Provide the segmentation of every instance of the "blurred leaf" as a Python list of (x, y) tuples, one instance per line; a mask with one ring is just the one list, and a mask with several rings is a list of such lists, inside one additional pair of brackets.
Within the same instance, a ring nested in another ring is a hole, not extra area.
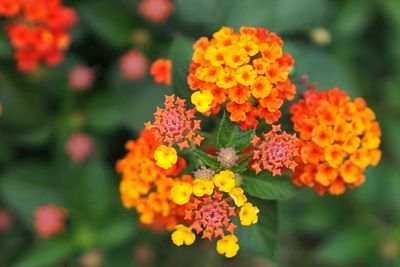
[(87, 105), (85, 111), (87, 118), (87, 123), (89, 127), (92, 127), (99, 131), (113, 130), (121, 124), (123, 114), (117, 98), (115, 94), (107, 93), (94, 95), (94, 97), (87, 101)]
[(9, 42), (9, 40), (6, 35), (5, 33), (1, 32), (0, 35), (0, 57), (1, 59), (6, 58), (11, 58), (12, 56), (13, 51)]
[(377, 237), (374, 231), (369, 227), (354, 227), (353, 225), (349, 225), (346, 229), (341, 229), (336, 232), (325, 240), (315, 251), (315, 258), (324, 263), (329, 263), (341, 265), (356, 263), (362, 261), (370, 255), (374, 251), (377, 241)]
[(191, 91), (187, 83), (187, 78), (192, 57), (192, 46), (195, 41), (191, 39), (181, 36), (176, 36), (173, 41), (170, 47), (169, 56), (168, 56), (172, 61), (172, 87), (176, 95), (182, 98), (186, 99), (190, 98)]
[(17, 134), (16, 136), (20, 143), (25, 145), (32, 146), (41, 146), (45, 144), (49, 139), (51, 137), (52, 129), (52, 124), (48, 123), (43, 125), (38, 125), (37, 127), (33, 127), (22, 132)]
[(374, 9), (374, 1), (366, 0), (352, 0), (352, 1), (344, 1), (342, 6), (341, 4), (337, 13), (337, 17), (335, 18), (334, 27), (335, 32), (340, 35), (343, 39), (348, 41), (349, 38), (354, 38), (362, 34), (369, 25), (370, 20), (373, 19)]
[(27, 252), (24, 252), (24, 256), (14, 264), (13, 263), (12, 267), (38, 267), (55, 266), (55, 264), (60, 262), (71, 255), (75, 249), (72, 242), (65, 237), (62, 237), (49, 240), (41, 241), (33, 246), (31, 250)]
[(242, 186), (247, 193), (251, 195), (262, 199), (271, 200), (284, 200), (289, 198), (295, 195), (299, 190), (299, 189), (295, 187), (289, 177), (283, 176), (277, 176), (273, 177), (269, 172), (265, 171), (257, 175), (252, 171), (248, 171), (242, 175), (243, 177), (243, 184)]
[(349, 93), (350, 96), (355, 97), (360, 95), (358, 90), (355, 86), (353, 79), (346, 67), (341, 64), (332, 56), (323, 50), (317, 47), (298, 42), (286, 42), (285, 49), (290, 52), (295, 60), (294, 71), (294, 75), (298, 78), (303, 75), (307, 75), (310, 83), (317, 82), (321, 90), (327, 90), (335, 87), (339, 87), (343, 90)]
[(260, 211), (258, 215), (259, 221), (254, 225), (248, 226), (248, 227), (239, 225), (236, 233), (238, 237), (239, 241), (240, 248), (251, 253), (262, 256), (266, 257), (271, 260), (275, 260), (275, 254), (277, 243), (278, 226), (277, 201), (267, 201), (254, 198), (250, 198), (249, 201), (259, 208)]
[(107, 217), (112, 199), (111, 198), (112, 194), (111, 178), (114, 177), (113, 174), (106, 164), (100, 158), (93, 158), (83, 163), (82, 170), (76, 176), (70, 178), (75, 182), (69, 182), (70, 187), (69, 195), (72, 199), (73, 206), (72, 209), (78, 211), (82, 217), (87, 219), (94, 223), (100, 224), (103, 219)]
[(253, 137), (255, 133), (255, 129), (251, 129), (243, 132), (238, 124), (230, 121), (229, 114), (225, 112), (219, 126), (217, 137), (217, 145), (218, 149), (223, 148), (233, 147), (238, 152), (242, 151), (245, 147), (249, 146), (250, 142)]
[(215, 157), (204, 152), (195, 148), (191, 148), (191, 152), (201, 161), (203, 165), (201, 166), (206, 166), (211, 168), (214, 169), (218, 169), (220, 168), (220, 164), (216, 158)]
[(111, 45), (117, 47), (122, 47), (130, 45), (131, 34), (134, 27), (133, 14), (121, 4), (117, 1), (106, 1), (84, 1), (78, 5), (78, 10), (83, 21), (89, 25), (95, 33)]
[[(270, 0), (249, 0), (245, 1), (239, 0), (224, 1), (210, 0), (204, 0), (200, 2), (195, 0), (177, 0), (176, 3), (178, 14), (184, 22), (193, 25), (201, 25), (211, 33), (217, 30), (224, 25), (233, 27), (238, 30), (241, 26), (251, 26), (266, 27), (271, 31), (285, 33), (302, 30), (305, 30), (310, 27), (321, 25), (327, 16), (330, 5), (329, 1), (325, 0), (303, 0), (295, 3), (291, 0), (282, 0), (278, 1)], [(204, 14), (214, 14), (211, 16), (204, 16)]]
[(53, 203), (60, 205), (63, 203), (59, 193), (55, 187), (51, 186), (50, 178), (54, 178), (49, 168), (46, 164), (41, 164), (33, 162), (21, 162), (7, 168), (1, 176), (1, 191), (4, 201), (18, 213), (25, 222), (30, 223), (32, 219), (32, 214), (34, 209), (44, 204)]
[(115, 220), (105, 225), (105, 227), (98, 232), (98, 245), (100, 248), (109, 249), (118, 245), (122, 244), (128, 240), (133, 238), (136, 231), (136, 227), (135, 222), (132, 218), (131, 220)]
[(35, 126), (44, 121), (46, 113), (45, 108), (46, 107), (44, 99), (39, 93), (34, 91), (29, 88), (24, 88), (24, 86), (21, 82), (21, 77), (13, 73), (0, 70), (0, 97), (3, 108), (2, 123), (7, 123), (17, 127), (26, 127)]

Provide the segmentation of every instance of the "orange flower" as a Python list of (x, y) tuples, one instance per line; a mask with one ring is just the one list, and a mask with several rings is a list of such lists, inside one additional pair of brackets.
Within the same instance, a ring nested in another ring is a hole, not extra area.
[(229, 27), (222, 27), (218, 32), (214, 33), (210, 41), (207, 37), (200, 38), (193, 46), (194, 51), (188, 77), (189, 87), (194, 91), (198, 90), (218, 93), (214, 98), (210, 111), (215, 114), (220, 111), (221, 105), (227, 102), (226, 109), (231, 115), (231, 120), (240, 124), (242, 130), (254, 128), (258, 125), (258, 119), (263, 119), (269, 124), (276, 122), (281, 116), (280, 108), (285, 100), (293, 100), (296, 90), (288, 77), (289, 71), (294, 63), (292, 57), (282, 51), (283, 41), (275, 34), (261, 28), (241, 27), (239, 34)]
[(169, 0), (142, 0), (138, 8), (139, 13), (146, 19), (154, 23), (161, 23), (165, 22), (173, 11), (174, 7), (173, 3)]
[(7, 34), (9, 35), (12, 45), (16, 50), (14, 57), (18, 64), (19, 71), (32, 71), (36, 69), (42, 59), (47, 65), (54, 66), (62, 62), (64, 52), (68, 47), (70, 43), (70, 37), (67, 30), (76, 23), (78, 19), (75, 11), (62, 5), (60, 0), (0, 0), (0, 16), (4, 16), (10, 18), (18, 16), (18, 19), (7, 27)]
[(173, 229), (177, 223), (181, 221), (185, 215), (184, 210), (184, 206), (178, 206), (169, 199), (169, 191), (174, 182), (179, 181), (191, 181), (191, 177), (185, 176), (174, 178), (168, 176), (177, 176), (182, 169), (186, 168), (186, 162), (183, 158), (179, 158), (177, 164), (166, 170), (157, 167), (154, 157), (154, 152), (161, 143), (161, 141), (155, 139), (154, 135), (149, 131), (143, 131), (138, 139), (134, 141), (130, 141), (125, 145), (128, 152), (126, 156), (117, 163), (117, 170), (122, 176), (120, 187), (121, 199), (125, 208), (135, 208), (139, 214), (141, 223), (159, 228), (161, 224), (169, 230)]
[(300, 133), (301, 144), (299, 166), (292, 177), (293, 182), (298, 186), (305, 185), (314, 188), (318, 194), (323, 194), (327, 191), (335, 196), (344, 193), (346, 189), (361, 185), (365, 179), (363, 172), (370, 165), (377, 165), (382, 154), (379, 148), (381, 132), (372, 110), (367, 107), (365, 101), (359, 98), (352, 102), (349, 96), (338, 88), (335, 88), (325, 92), (317, 92), (310, 90), (304, 94), (304, 98), (295, 103), (290, 109), (295, 130)]
[(157, 59), (157, 60), (153, 62), (150, 69), (150, 73), (153, 77), (156, 83), (161, 84), (163, 83), (170, 87), (171, 83), (171, 70), (172, 64), (171, 60), (166, 59), (166, 60), (161, 59)]

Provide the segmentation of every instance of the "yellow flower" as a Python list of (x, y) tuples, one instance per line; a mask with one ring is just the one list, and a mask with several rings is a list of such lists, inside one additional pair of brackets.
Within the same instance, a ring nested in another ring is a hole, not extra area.
[(193, 194), (198, 197), (201, 197), (205, 195), (211, 195), (213, 192), (214, 188), (214, 184), (212, 181), (205, 179), (195, 179), (193, 183)]
[(268, 78), (261, 76), (259, 76), (251, 87), (251, 92), (253, 96), (254, 97), (258, 99), (259, 98), (263, 98), (267, 97), (270, 93), (273, 86), (271, 82), (270, 82)]
[(235, 68), (237, 68), (249, 62), (250, 59), (245, 50), (236, 47), (234, 48), (228, 49), (227, 52), (225, 59), (226, 64), (230, 67)]
[(235, 73), (234, 69), (226, 68), (225, 68), (218, 73), (218, 77), (217, 86), (218, 86), (225, 89), (233, 87), (237, 85), (237, 83), (235, 79)]
[(154, 153), (154, 158), (156, 161), (156, 165), (164, 169), (168, 169), (175, 165), (178, 159), (177, 153), (175, 149), (172, 147), (168, 147), (164, 145), (160, 145), (156, 150)]
[(257, 77), (257, 73), (253, 68), (253, 66), (249, 65), (245, 65), (241, 67), (240, 67), (236, 70), (235, 77), (236, 81), (241, 84), (245, 86), (251, 86), (255, 81)]
[(220, 254), (223, 255), (225, 255), (226, 258), (231, 258), (235, 256), (239, 250), (238, 238), (234, 235), (229, 235), (225, 236), (221, 239), (217, 241), (216, 251)]
[(242, 188), (236, 187), (229, 192), (229, 193), (232, 198), (234, 201), (237, 207), (240, 207), (244, 205), (247, 201), (247, 199)]
[(220, 191), (227, 192), (227, 193), (232, 189), (235, 187), (236, 182), (234, 173), (228, 170), (224, 170), (214, 176), (213, 179), (212, 179), (215, 185), (216, 186), (217, 186)]
[(181, 205), (185, 204), (188, 202), (189, 202), (192, 192), (192, 186), (190, 183), (184, 182), (176, 182), (172, 187), (170, 193), (170, 197), (175, 204)]
[(191, 101), (195, 106), (197, 111), (202, 112), (202, 113), (205, 112), (209, 111), (211, 107), (210, 106), (213, 100), (213, 95), (209, 92), (201, 93), (203, 92), (198, 91), (194, 93), (193, 93), (191, 97)]
[(171, 238), (173, 243), (178, 246), (182, 246), (183, 244), (188, 245), (192, 245), (194, 242), (196, 238), (195, 234), (192, 232), (190, 228), (185, 226), (181, 224), (180, 224), (175, 227), (176, 230), (171, 234)]
[(219, 48), (214, 47), (216, 46), (210, 46), (207, 50), (204, 57), (206, 60), (210, 61), (211, 65), (216, 66), (214, 67), (219, 67), (226, 62), (224, 62), (224, 57), (225, 49)]
[(239, 214), (241, 224), (245, 226), (249, 226), (249, 225), (257, 223), (258, 219), (258, 217), (259, 209), (251, 204), (252, 203), (246, 202), (242, 207)]

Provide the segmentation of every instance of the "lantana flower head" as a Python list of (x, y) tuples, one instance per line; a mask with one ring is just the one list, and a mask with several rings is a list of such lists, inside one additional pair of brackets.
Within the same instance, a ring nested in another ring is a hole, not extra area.
[(292, 100), (296, 90), (288, 76), (294, 61), (290, 54), (282, 52), (283, 42), (275, 33), (271, 33), (262, 28), (241, 27), (240, 32), (235, 32), (231, 27), (223, 27), (209, 39), (205, 37), (200, 38), (193, 46), (194, 51), (188, 81), (190, 88), (195, 91), (208, 92), (214, 95), (210, 106), (211, 112), (218, 113), (222, 104), (226, 103), (226, 109), (230, 114), (230, 120), (239, 123), (243, 130), (257, 127), (258, 119), (264, 119), (267, 123), (271, 124), (277, 121), (281, 115), (280, 109), (285, 99)]
[(201, 130), (200, 120), (195, 120), (195, 109), (186, 109), (185, 102), (187, 101), (173, 95), (165, 97), (164, 109), (157, 107), (154, 117), (155, 119), (153, 123), (149, 122), (145, 124), (147, 130), (152, 131), (157, 139), (161, 140), (165, 144), (169, 146), (178, 145), (181, 150), (189, 147), (189, 142), (199, 146), (203, 138), (197, 131)]
[(143, 131), (138, 139), (134, 141), (130, 141), (125, 145), (128, 152), (126, 156), (117, 162), (117, 170), (122, 176), (120, 187), (121, 199), (125, 208), (135, 208), (140, 216), (140, 222), (145, 225), (166, 227), (168, 229), (173, 229), (178, 222), (184, 218), (184, 206), (180, 206), (176, 204), (169, 199), (169, 191), (175, 181), (182, 181), (191, 180), (191, 176), (185, 176), (177, 177), (181, 170), (187, 167), (184, 159), (179, 158), (178, 163), (166, 170), (157, 166), (154, 156), (156, 149), (161, 146), (161, 141), (156, 139), (152, 132), (148, 131)]
[(67, 210), (58, 206), (54, 204), (47, 204), (39, 207), (34, 210), (34, 218), (35, 228), (39, 236), (43, 238), (48, 238), (55, 235), (60, 233), (64, 230), (66, 217), (67, 217)]
[(139, 12), (143, 17), (151, 22), (156, 23), (161, 23), (165, 22), (174, 10), (174, 6), (171, 0), (142, 0), (138, 8)]
[(163, 83), (169, 86), (171, 85), (171, 72), (172, 64), (171, 60), (167, 59), (157, 59), (157, 60), (153, 62), (150, 69), (150, 73), (153, 77), (155, 82), (159, 84)]
[(42, 59), (48, 65), (52, 66), (57, 65), (62, 61), (64, 52), (68, 47), (70, 43), (70, 36), (67, 30), (72, 26), (77, 23), (78, 19), (76, 12), (72, 9), (62, 5), (61, 1), (55, 0), (0, 0), (0, 16), (7, 17), (10, 23), (7, 28), (7, 33), (10, 38), (12, 46), (16, 49), (14, 56), (17, 62), (19, 71), (34, 71)]
[(373, 111), (368, 107), (362, 98), (356, 98), (353, 102), (346, 93), (337, 88), (333, 88), (328, 91), (317, 92), (313, 89), (304, 93), (304, 98), (295, 103), (290, 109), (295, 131), (299, 132), (301, 141), (300, 158), (300, 164), (292, 178), (296, 185), (312, 187), (321, 195), (328, 191), (335, 196), (344, 193), (346, 189), (361, 185), (365, 179), (363, 173), (368, 165), (376, 166), (380, 160), (381, 153), (379, 149), (381, 133), (380, 128)]
[(253, 149), (253, 154), (252, 159), (253, 163), (251, 167), (258, 173), (264, 169), (270, 171), (274, 175), (281, 175), (283, 170), (288, 169), (294, 172), (297, 165), (295, 160), (299, 155), (299, 140), (295, 134), (291, 135), (281, 130), (281, 125), (273, 125), (272, 130), (260, 137), (256, 135), (253, 138), (251, 142)]
[(127, 52), (123, 55), (121, 57), (119, 60), (119, 67), (121, 74), (124, 79), (128, 81), (132, 81), (137, 80), (145, 76), (148, 66), (148, 60), (146, 56), (138, 49), (134, 48)]
[(186, 205), (185, 210), (185, 221), (181, 224), (176, 226), (175, 230), (171, 236), (173, 243), (178, 246), (193, 244), (197, 235), (201, 235), (201, 238), (210, 240), (217, 239), (217, 252), (224, 255), (229, 258), (235, 256), (239, 250), (238, 239), (234, 233), (237, 226), (234, 221), (238, 217), (241, 225), (248, 226), (257, 223), (259, 210), (248, 201), (242, 189), (235, 186), (235, 175), (233, 172), (226, 170), (215, 175), (211, 180), (207, 179), (196, 179), (191, 182), (175, 182), (170, 193), (170, 198), (179, 205)]

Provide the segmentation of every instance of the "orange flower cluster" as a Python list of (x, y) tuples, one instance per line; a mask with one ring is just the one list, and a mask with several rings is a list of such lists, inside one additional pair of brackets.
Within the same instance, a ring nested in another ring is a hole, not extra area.
[(188, 78), (188, 84), (192, 90), (199, 90), (203, 92), (210, 92), (213, 96), (211, 107), (211, 112), (218, 113), (223, 103), (227, 102), (226, 109), (230, 114), (231, 121), (239, 123), (243, 130), (257, 127), (258, 122), (257, 118), (264, 119), (267, 123), (271, 124), (277, 121), (281, 115), (280, 109), (285, 99), (293, 100), (296, 89), (288, 77), (290, 69), (293, 65), (294, 61), (289, 53), (282, 53), (283, 42), (276, 34), (261, 28), (242, 27), (239, 33), (228, 27), (224, 27), (214, 34), (211, 40), (206, 37), (200, 38), (193, 46), (194, 52)]
[(304, 94), (304, 98), (295, 103), (290, 109), (295, 130), (300, 133), (301, 144), (300, 155), (301, 163), (292, 178), (294, 183), (299, 186), (304, 185), (314, 188), (318, 194), (322, 195), (327, 191), (334, 195), (338, 195), (344, 193), (346, 189), (361, 185), (365, 179), (363, 173), (367, 166), (371, 165), (376, 166), (380, 159), (382, 153), (379, 149), (381, 132), (374, 113), (361, 98), (357, 98), (352, 102), (347, 94), (337, 88), (321, 92), (310, 90)]
[(0, 0), (0, 16), (4, 16), (10, 18), (15, 18), (15, 22), (11, 23), (7, 30), (12, 45), (16, 50), (14, 57), (18, 63), (18, 69), (21, 71), (31, 71), (37, 68), (39, 60), (44, 60), (48, 65), (53, 66), (59, 64), (63, 58), (63, 53), (68, 47), (70, 43), (70, 37), (67, 32), (68, 28), (77, 23), (77, 16), (74, 10), (63, 6), (59, 0)]
[(146, 225), (166, 227), (168, 230), (172, 230), (175, 226), (177, 222), (181, 221), (185, 215), (185, 206), (178, 206), (169, 199), (169, 193), (174, 181), (191, 181), (191, 176), (184, 176), (176, 178), (170, 178), (177, 175), (182, 169), (186, 168), (186, 162), (182, 157), (171, 169), (163, 170), (157, 166), (154, 159), (154, 152), (161, 142), (155, 139), (154, 135), (148, 131), (143, 131), (138, 139), (134, 141), (130, 141), (125, 145), (128, 152), (126, 156), (117, 162), (117, 171), (122, 174), (122, 179), (120, 183), (120, 191), (123, 205), (127, 208), (135, 208), (140, 215), (140, 222)]
[(157, 60), (153, 62), (150, 69), (150, 73), (153, 77), (155, 82), (159, 84), (163, 84), (163, 83), (170, 87), (171, 83), (171, 72), (172, 64), (171, 60), (167, 59), (157, 59)]

